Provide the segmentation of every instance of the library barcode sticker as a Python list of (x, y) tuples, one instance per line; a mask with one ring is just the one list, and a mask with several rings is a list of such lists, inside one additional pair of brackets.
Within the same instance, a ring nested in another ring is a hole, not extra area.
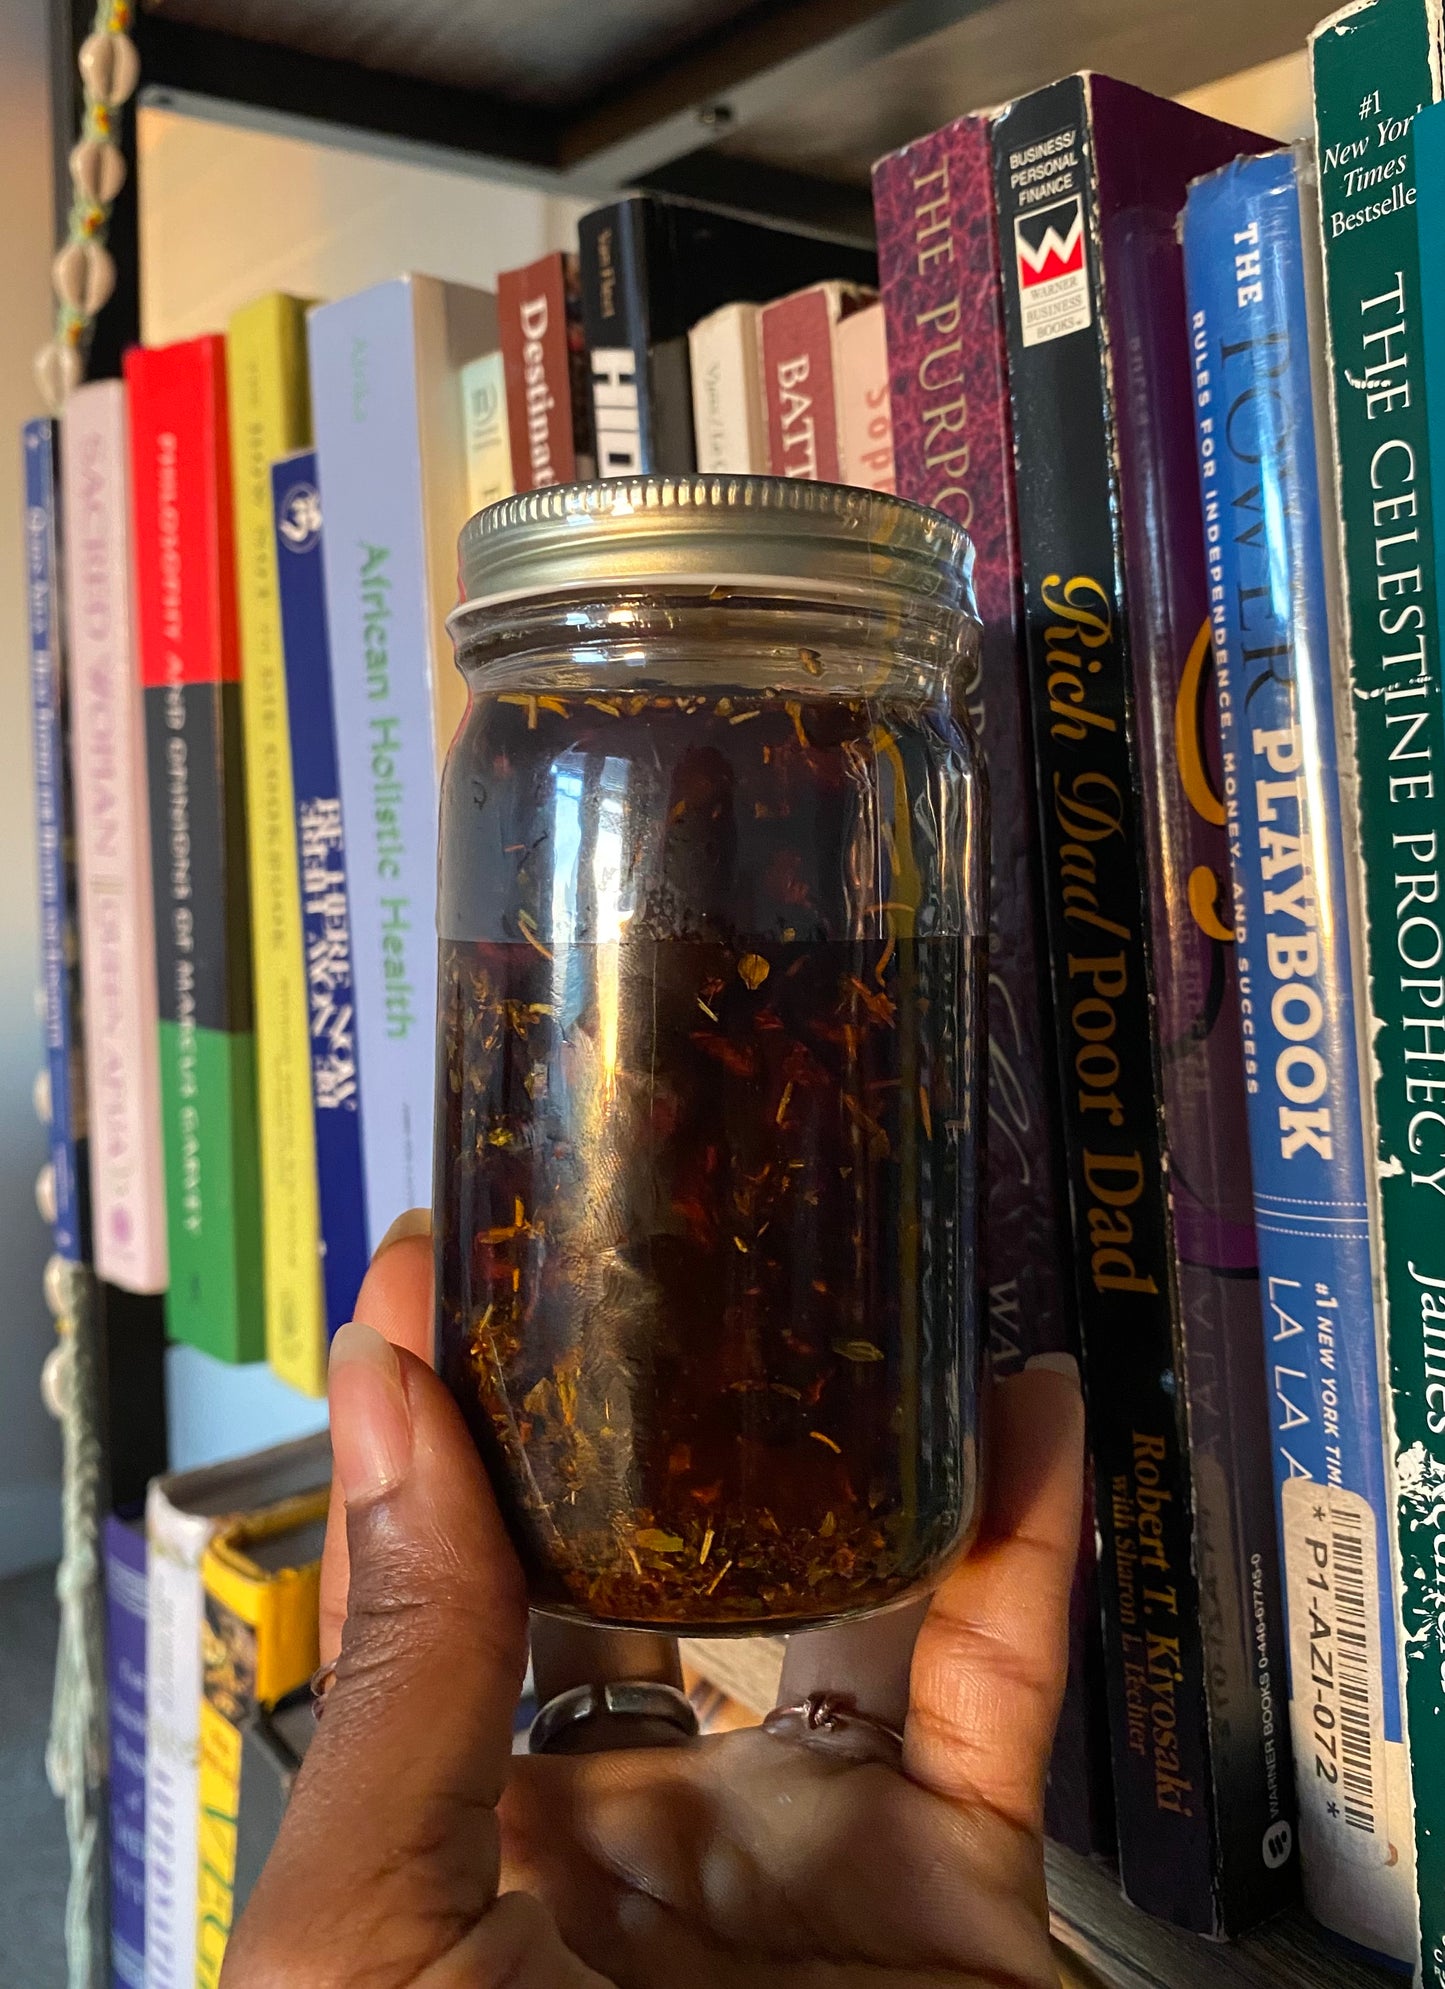
[(1292, 1724), (1303, 1836), (1310, 1843), (1360, 1864), (1384, 1864), (1391, 1856), (1386, 1798), (1376, 1518), (1367, 1502), (1354, 1492), (1295, 1477), (1283, 1486), (1285, 1577), (1289, 1607)]

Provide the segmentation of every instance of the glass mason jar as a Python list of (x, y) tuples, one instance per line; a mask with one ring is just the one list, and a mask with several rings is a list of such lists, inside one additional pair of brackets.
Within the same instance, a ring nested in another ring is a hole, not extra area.
[(937, 513), (863, 491), (769, 479), (655, 478), (538, 491), (473, 517), (459, 543), (463, 599), (452, 625), (471, 699), (442, 780), (439, 900), (439, 1035), (435, 1197), (439, 1363), (491, 1471), (538, 1608), (611, 1625), (717, 1632), (790, 1630), (888, 1604), (930, 1585), (968, 1537), (977, 1485), (985, 862), (980, 764), (956, 694), (977, 650), (967, 537)]

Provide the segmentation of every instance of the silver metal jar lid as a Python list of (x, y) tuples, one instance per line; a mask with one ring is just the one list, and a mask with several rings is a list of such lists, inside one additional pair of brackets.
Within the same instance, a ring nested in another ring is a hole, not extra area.
[(742, 588), (754, 583), (785, 592), (877, 597), (880, 592), (907, 595), (972, 615), (972, 548), (966, 533), (942, 514), (882, 493), (795, 479), (712, 475), (685, 477), (651, 476), (545, 488), (502, 501), (470, 519), (459, 537), (459, 564), (463, 603), (457, 615), (533, 596), (632, 586), (672, 585)]

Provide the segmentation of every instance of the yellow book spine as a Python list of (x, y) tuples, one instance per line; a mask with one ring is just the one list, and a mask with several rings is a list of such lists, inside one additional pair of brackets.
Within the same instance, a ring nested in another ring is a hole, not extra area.
[(253, 956), (267, 1358), (275, 1373), (313, 1397), (324, 1392), (326, 1347), (311, 1069), (311, 1046), (294, 813), (294, 799), (270, 482), (271, 462), (310, 443), (304, 303), (273, 294), (237, 312), (227, 329), (227, 364), (233, 476)]
[(272, 1569), (261, 1568), (247, 1551), (254, 1543), (305, 1528), (318, 1537), (308, 1550), (315, 1553), (330, 1494), (322, 1489), (287, 1500), (259, 1515), (233, 1523), (213, 1539), (204, 1556), (203, 1685), (200, 1705), (196, 1943), (195, 1973), (197, 1989), (219, 1989), (222, 1964), (233, 1921), (244, 1723), (258, 1707), (270, 1707), (305, 1682), (317, 1665), (320, 1560)]
[(241, 1731), (214, 1705), (203, 1697), (200, 1710), (199, 1747), (199, 1831), (198, 1835), (196, 1989), (218, 1989), (221, 1969), (233, 1919), (242, 1745)]

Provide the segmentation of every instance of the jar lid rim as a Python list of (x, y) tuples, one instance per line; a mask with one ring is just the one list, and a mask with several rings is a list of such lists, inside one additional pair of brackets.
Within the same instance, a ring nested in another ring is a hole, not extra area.
[(972, 615), (973, 550), (967, 532), (942, 513), (883, 492), (800, 479), (701, 474), (692, 476), (630, 476), (588, 483), (549, 486), (505, 499), (470, 518), (459, 536), (458, 559), (462, 599), (470, 609), (585, 586), (692, 584), (726, 571), (806, 587), (906, 594)]

